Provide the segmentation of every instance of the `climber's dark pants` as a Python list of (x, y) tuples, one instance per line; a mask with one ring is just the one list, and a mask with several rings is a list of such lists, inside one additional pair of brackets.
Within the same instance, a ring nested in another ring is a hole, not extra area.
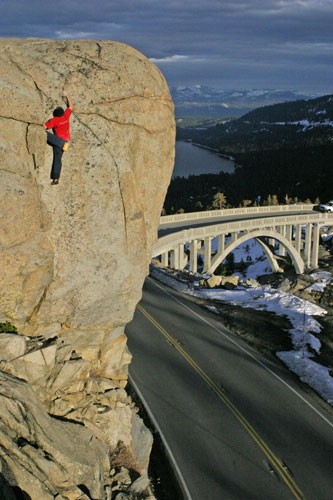
[(62, 148), (66, 141), (55, 135), (53, 133), (47, 132), (47, 142), (53, 149), (53, 159), (50, 176), (52, 180), (61, 178), (60, 176), (62, 165), (62, 158), (63, 152)]

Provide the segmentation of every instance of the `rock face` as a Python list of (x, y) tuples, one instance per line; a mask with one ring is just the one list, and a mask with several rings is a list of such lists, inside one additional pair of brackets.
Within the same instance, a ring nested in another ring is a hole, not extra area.
[[(116, 42), (23, 40), (2, 39), (0, 43), (0, 91), (2, 106), (0, 121), (0, 270), (0, 322), (9, 322), (17, 327), (17, 332), (0, 333), (0, 460), (6, 481), (27, 493), (32, 499), (67, 498), (110, 498), (116, 475), (122, 466), (144, 478), (152, 440), (125, 391), (130, 355), (126, 346), (125, 325), (132, 319), (147, 271), (164, 198), (173, 168), (175, 132), (173, 106), (165, 80), (158, 69), (134, 49)], [(75, 105), (70, 125), (72, 138), (69, 149), (63, 156), (63, 167), (59, 186), (51, 186), (49, 177), (52, 155), (43, 126), (56, 106), (65, 106), (62, 96), (63, 89), (67, 91)]]

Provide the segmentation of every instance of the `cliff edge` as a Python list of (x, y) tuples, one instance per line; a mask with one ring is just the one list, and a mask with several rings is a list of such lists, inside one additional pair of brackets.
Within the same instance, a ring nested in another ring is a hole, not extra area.
[[(147, 272), (162, 206), (173, 168), (175, 132), (173, 106), (167, 85), (159, 70), (141, 54), (127, 45), (104, 41), (65, 41), (1, 39), (0, 44), (0, 91), (2, 106), (0, 114), (0, 321), (16, 327), (0, 333), (0, 469), (2, 480), (35, 499), (97, 499), (116, 498), (116, 491), (136, 491), (139, 482), (143, 492), (152, 440), (125, 391), (130, 355), (126, 346), (125, 325), (132, 319)], [(46, 132), (42, 126), (57, 105), (66, 106), (61, 95), (65, 88), (74, 104), (71, 126), (72, 140), (68, 151), (64, 153), (60, 185), (50, 185), (52, 150), (46, 143)]]

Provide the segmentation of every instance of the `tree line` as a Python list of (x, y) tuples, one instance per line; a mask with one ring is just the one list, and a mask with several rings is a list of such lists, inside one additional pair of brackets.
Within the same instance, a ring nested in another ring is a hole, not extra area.
[(257, 204), (266, 205), (301, 202), (316, 203), (333, 199), (332, 167), (333, 163), (333, 144), (321, 144), (298, 147), (291, 147), (269, 150), (240, 152), (235, 155), (236, 167), (234, 173), (228, 173), (192, 175), (187, 178), (179, 177), (172, 179), (165, 199), (164, 212), (170, 214), (180, 211), (187, 212), (229, 207), (253, 206)]

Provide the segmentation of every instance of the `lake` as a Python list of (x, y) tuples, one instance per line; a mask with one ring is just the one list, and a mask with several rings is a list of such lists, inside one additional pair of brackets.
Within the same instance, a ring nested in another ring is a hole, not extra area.
[(190, 175), (199, 175), (205, 173), (218, 173), (221, 171), (229, 173), (234, 173), (234, 161), (224, 158), (207, 149), (196, 146), (189, 142), (180, 141), (176, 141), (175, 164), (172, 177), (187, 177)]

